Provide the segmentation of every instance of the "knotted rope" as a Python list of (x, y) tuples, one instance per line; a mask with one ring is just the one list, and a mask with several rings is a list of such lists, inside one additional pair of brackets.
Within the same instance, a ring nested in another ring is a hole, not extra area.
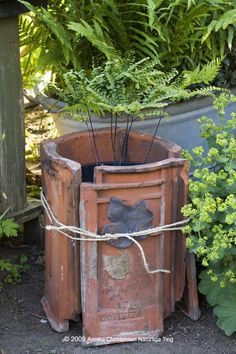
[[(145, 269), (148, 274), (153, 274), (162, 272), (165, 273), (170, 273), (170, 270), (164, 269), (160, 269), (150, 270), (147, 262), (145, 254), (143, 248), (139, 242), (134, 238), (137, 237), (147, 235), (154, 235), (168, 231), (178, 231), (183, 229), (182, 225), (186, 224), (190, 220), (184, 220), (170, 224), (166, 225), (159, 226), (152, 228), (135, 232), (129, 233), (123, 233), (111, 234), (107, 233), (103, 235), (100, 235), (81, 228), (79, 227), (66, 225), (60, 222), (53, 213), (51, 208), (43, 193), (41, 191), (41, 202), (44, 209), (51, 223), (51, 224), (45, 226), (46, 230), (54, 230), (72, 240), (81, 241), (102, 241), (115, 240), (121, 238), (126, 238), (132, 240), (137, 247), (139, 248), (142, 258)], [(81, 237), (75, 237), (68, 234), (67, 232), (71, 232), (75, 234), (79, 234)]]

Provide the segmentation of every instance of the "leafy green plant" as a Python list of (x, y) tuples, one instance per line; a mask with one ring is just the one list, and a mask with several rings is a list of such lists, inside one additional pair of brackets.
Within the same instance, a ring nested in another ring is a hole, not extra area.
[(17, 236), (17, 232), (18, 226), (14, 221), (12, 218), (8, 219), (4, 219), (7, 212), (7, 211), (1, 215), (0, 218), (0, 237), (1, 239), (4, 235), (9, 238), (10, 237), (15, 237)]
[(203, 81), (208, 82), (215, 76), (219, 69), (219, 63), (206, 65), (201, 71), (198, 67), (194, 72), (185, 71), (180, 76), (176, 70), (165, 73), (157, 69), (155, 63), (147, 57), (136, 62), (132, 52), (127, 54), (124, 58), (116, 58), (108, 60), (102, 65), (93, 68), (88, 75), (84, 70), (76, 71), (71, 70), (63, 74), (63, 83), (62, 88), (55, 83), (50, 88), (57, 97), (69, 105), (65, 108), (73, 114), (75, 119), (86, 121), (93, 114), (103, 115), (107, 112), (116, 115), (126, 114), (132, 116), (141, 118), (145, 115), (164, 114), (164, 110), (169, 103), (199, 95), (212, 95), (215, 88), (211, 87), (201, 89), (190, 90), (188, 87)]
[(207, 0), (194, 1), (182, 0), (177, 1), (169, 1), (162, 2), (156, 13), (159, 22), (163, 32), (163, 38), (159, 37), (158, 41), (160, 57), (161, 62), (166, 66), (182, 67), (185, 69), (192, 69), (200, 64), (220, 58), (222, 59), (233, 47), (233, 43), (235, 39), (235, 22), (233, 21), (228, 27), (220, 26), (217, 31), (214, 28), (214, 24), (218, 23), (223, 15), (229, 11), (235, 10), (236, 6), (234, 2), (227, 0), (219, 0), (215, 1)]
[(21, 255), (19, 259), (17, 259), (16, 263), (12, 263), (14, 262), (7, 260), (9, 259), (1, 259), (0, 262), (0, 271), (3, 275), (3, 279), (0, 282), (0, 291), (3, 289), (6, 284), (13, 284), (18, 282), (21, 280), (21, 276), (24, 271), (28, 270), (28, 265), (26, 264), (28, 259), (26, 255)]
[(236, 97), (228, 94), (221, 94), (217, 99), (214, 104), (219, 114), (219, 124), (215, 124), (211, 118), (203, 117), (200, 119), (201, 127), (201, 136), (207, 140), (209, 150), (207, 153), (201, 146), (193, 149), (192, 154), (185, 152), (184, 155), (196, 168), (189, 183), (189, 191), (190, 203), (183, 207), (182, 212), (189, 220), (189, 224), (183, 229), (187, 236), (187, 245), (198, 257), (205, 269), (200, 273), (200, 280), (199, 289), (206, 297), (210, 305), (214, 306), (214, 313), (218, 316), (217, 325), (222, 328), (228, 336), (236, 331), (236, 318), (234, 309), (236, 305), (236, 232), (236, 142), (234, 132), (236, 128), (236, 114), (232, 112), (229, 121), (225, 117), (225, 108), (228, 102), (236, 102)]
[(157, 45), (156, 45), (150, 30), (148, 30), (149, 24), (144, 15), (141, 23), (137, 17), (137, 30), (132, 24), (133, 20), (138, 13), (135, 14), (135, 8), (127, 6), (126, 2), (108, 1), (96, 1), (72, 0), (65, 2), (63, 0), (49, 1), (48, 10), (41, 8), (37, 8), (27, 3), (25, 3), (32, 12), (27, 18), (25, 16), (21, 17), (20, 26), (21, 45), (28, 49), (28, 54), (30, 57), (35, 50), (39, 50), (38, 68), (47, 68), (51, 69), (55, 72), (60, 72), (62, 66), (76, 70), (91, 68), (94, 61), (97, 63), (115, 57), (120, 57), (128, 50), (135, 49), (138, 58), (149, 56), (158, 61)]
[(197, 1), (189, 0), (163, 0), (159, 1), (147, 0), (125, 1), (107, 0), (103, 1), (81, 0), (50, 0), (47, 10), (26, 4), (32, 12), (26, 16), (20, 18), (20, 36), (24, 54), (23, 61), (24, 71), (29, 73), (35, 65), (35, 57), (33, 53), (38, 53), (37, 70), (43, 70), (50, 69), (59, 76), (62, 68), (77, 70), (83, 69), (90, 70), (95, 61), (96, 65), (112, 58), (120, 58), (130, 49), (134, 50), (137, 61), (148, 56), (166, 72), (176, 67), (178, 71), (187, 70), (194, 70), (198, 65), (202, 65), (217, 58), (223, 59), (229, 53), (235, 51), (235, 19), (236, 3), (229, 0), (201, 0)]
[[(12, 263), (12, 262), (7, 259), (0, 259), (0, 274), (1, 278), (0, 283), (0, 291), (4, 286), (4, 284), (9, 283), (14, 283), (20, 280), (21, 274), (25, 269), (25, 264), (27, 260), (27, 257), (22, 255), (19, 260), (17, 264)], [(5, 236), (5, 238), (9, 238), (16, 237), (17, 235), (18, 226), (14, 221), (12, 218), (5, 218), (7, 211), (1, 215), (0, 218), (0, 242)]]

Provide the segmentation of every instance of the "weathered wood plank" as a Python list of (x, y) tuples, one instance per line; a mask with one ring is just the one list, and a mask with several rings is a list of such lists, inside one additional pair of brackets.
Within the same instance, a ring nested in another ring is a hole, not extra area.
[(32, 198), (27, 198), (26, 207), (22, 209), (8, 213), (7, 216), (13, 218), (19, 224), (24, 224), (24, 242), (27, 244), (38, 244), (43, 250), (44, 244), (44, 230), (40, 224), (40, 216), (42, 216), (43, 209), (40, 200)]
[(23, 224), (33, 220), (37, 218), (41, 215), (43, 211), (41, 203), (41, 201), (33, 198), (28, 198), (27, 201), (26, 206), (22, 209), (17, 211), (11, 212), (7, 214), (7, 217), (14, 218), (15, 221), (19, 224)]
[[(24, 132), (24, 119), (23, 104), (22, 85), (20, 65), (18, 29), (18, 17), (12, 17), (0, 19), (0, 213), (9, 207), (13, 210), (18, 210), (24, 208), (26, 201), (25, 163), (25, 158), (24, 147), (25, 143)], [(4, 198), (3, 193), (7, 196), (7, 200)]]

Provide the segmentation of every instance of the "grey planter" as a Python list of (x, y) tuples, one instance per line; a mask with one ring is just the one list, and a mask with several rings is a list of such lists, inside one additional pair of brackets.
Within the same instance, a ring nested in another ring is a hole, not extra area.
[[(200, 138), (200, 133), (199, 126), (197, 119), (204, 115), (212, 119), (216, 122), (219, 122), (219, 117), (212, 104), (213, 100), (211, 97), (200, 97), (187, 101), (170, 105), (166, 111), (170, 116), (171, 118), (167, 120), (163, 118), (158, 128), (157, 135), (165, 138), (179, 145), (184, 149), (190, 150), (194, 147), (201, 145), (206, 149), (206, 141)], [(41, 102), (43, 106), (53, 113), (55, 124), (60, 135), (82, 130), (87, 130), (86, 124), (78, 121), (72, 120), (68, 112), (60, 112), (66, 105), (65, 103), (49, 98), (45, 96), (41, 96)], [(142, 120), (135, 121), (132, 129), (145, 133), (154, 134), (157, 125), (160, 117), (149, 117)], [(93, 116), (93, 125), (94, 129), (99, 128), (107, 128), (110, 124), (107, 118), (99, 119)], [(226, 117), (229, 118), (231, 112), (236, 112), (236, 102), (235, 102), (228, 105), (226, 109)], [(120, 121), (119, 127), (126, 127), (125, 119)], [(231, 91), (236, 94), (236, 88)]]

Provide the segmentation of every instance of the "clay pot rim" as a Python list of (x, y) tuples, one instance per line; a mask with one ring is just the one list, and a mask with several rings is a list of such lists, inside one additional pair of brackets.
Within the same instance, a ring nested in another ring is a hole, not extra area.
[[(144, 172), (148, 167), (149, 171), (151, 170), (155, 170), (158, 168), (163, 168), (176, 165), (183, 165), (187, 160), (183, 158), (176, 157), (172, 157), (160, 161), (134, 165), (126, 166), (117, 166), (101, 165), (95, 166), (95, 170), (105, 171), (109, 173), (127, 173), (127, 172), (131, 173)], [(57, 151), (57, 146), (55, 142), (50, 141), (44, 144), (44, 148), (47, 152), (47, 154), (53, 162), (70, 170), (76, 171), (80, 171), (83, 164), (79, 162), (66, 158), (60, 155)]]
[[(61, 144), (80, 135), (84, 135), (84, 134), (88, 135), (92, 132), (88, 130), (84, 130), (82, 131), (78, 131), (66, 134), (63, 135), (55, 138), (46, 140), (40, 143), (44, 146), (46, 145), (50, 142), (54, 142), (56, 144)], [(159, 141), (159, 143), (163, 144), (168, 146), (168, 150), (170, 150), (173, 152), (179, 152), (182, 148), (177, 144), (171, 141), (166, 138), (156, 135), (154, 139)], [(149, 139), (151, 134), (139, 132), (139, 131), (132, 130), (129, 135), (139, 135), (140, 137), (148, 139), (148, 137)], [(108, 132), (109, 134), (110, 132), (110, 128), (106, 128), (102, 127), (103, 128), (98, 128), (94, 129), (94, 134), (98, 133), (99, 134)], [(117, 133), (124, 131), (125, 131), (125, 128), (119, 127), (117, 129)]]
[[(79, 162), (65, 157), (58, 152), (58, 148), (60, 144), (68, 142), (76, 137), (86, 134), (88, 135), (91, 133), (88, 131), (82, 131), (80, 132), (76, 132), (64, 135), (54, 139), (50, 139), (45, 141), (41, 143), (41, 148), (44, 149), (52, 162), (70, 170), (74, 173), (80, 172), (83, 165)], [(183, 165), (187, 160), (180, 157), (170, 157), (159, 161), (157, 161), (125, 166), (115, 166), (105, 165), (109, 162), (104, 160), (104, 164), (95, 166), (95, 170), (102, 171), (109, 173), (140, 173), (144, 171), (148, 168), (150, 170), (160, 169), (163, 168), (178, 164), (179, 165)], [(164, 138), (157, 136), (156, 135), (155, 140), (158, 140), (160, 144), (168, 145), (168, 150), (172, 152), (173, 156), (181, 151), (181, 147), (175, 143), (171, 142)], [(147, 134), (133, 131), (129, 133), (138, 139), (138, 136), (149, 139), (151, 134)], [(99, 128), (94, 131), (100, 134), (104, 133), (109, 133), (110, 129)], [(117, 131), (120, 132), (126, 129), (122, 128), (118, 128)], [(96, 162), (93, 163), (96, 165)]]

